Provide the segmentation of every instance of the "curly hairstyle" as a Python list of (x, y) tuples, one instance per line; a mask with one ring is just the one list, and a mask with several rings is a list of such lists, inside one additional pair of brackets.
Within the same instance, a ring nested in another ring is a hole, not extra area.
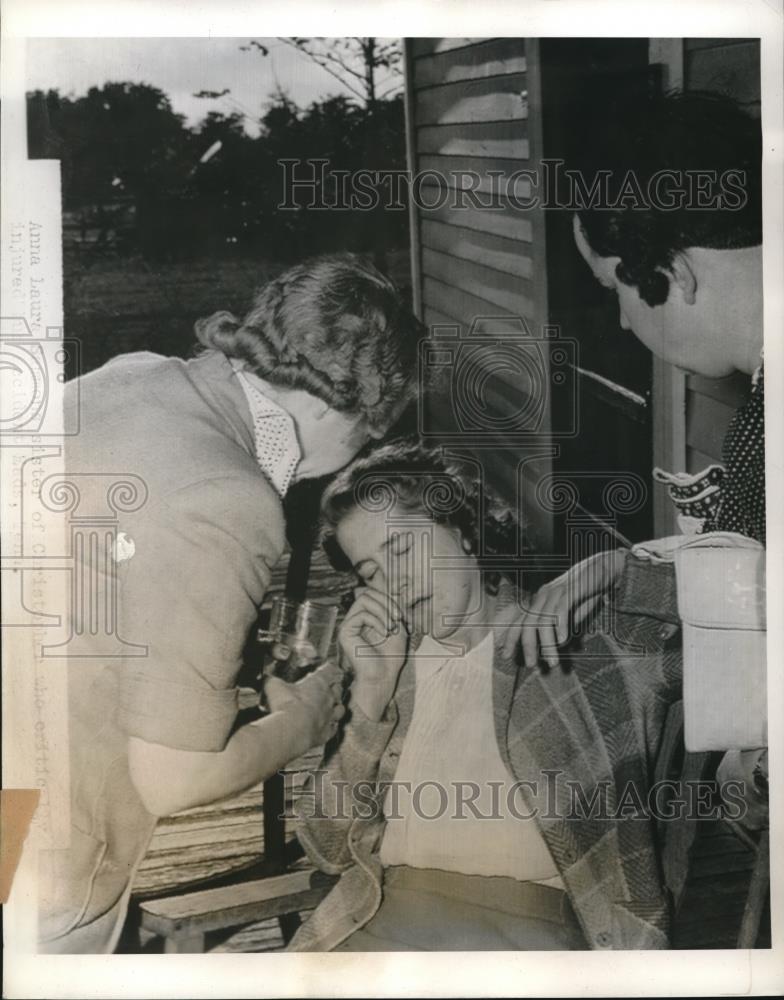
[(425, 332), (418, 320), (405, 308), (393, 283), (368, 262), (350, 253), (321, 256), (294, 266), (264, 286), (257, 294), (249, 313), (241, 320), (224, 310), (195, 323), (195, 333), (201, 344), (248, 363), (255, 373), (275, 385), (309, 391), (336, 410), (364, 416), (371, 430), (385, 432), (415, 393), (418, 343)]
[[(351, 567), (336, 538), (336, 530), (343, 518), (356, 509), (383, 511), (396, 506), (407, 512), (425, 516), (434, 523), (457, 529), (482, 567), (482, 557), (513, 554), (517, 551), (519, 526), (508, 506), (481, 481), (475, 465), (465, 459), (449, 454), (441, 447), (428, 447), (417, 438), (401, 438), (385, 444), (354, 460), (328, 485), (322, 499), (321, 540), (333, 567), (346, 572)], [(490, 593), (496, 593), (503, 573), (487, 568), (483, 573), (485, 589)]]
[[(620, 256), (616, 272), (617, 279), (637, 289), (642, 299), (652, 307), (666, 302), (670, 285), (666, 274), (678, 252), (691, 247), (730, 249), (760, 245), (762, 238), (761, 190), (761, 126), (729, 98), (713, 92), (676, 92), (634, 99), (606, 109), (600, 122), (591, 116), (590, 131), (581, 138), (571, 164), (590, 180), (601, 171), (610, 172), (609, 207), (578, 207), (577, 214), (586, 240), (599, 257)], [(633, 173), (643, 193), (661, 171), (673, 171), (685, 177), (689, 173), (711, 171), (719, 178), (727, 171), (743, 171), (746, 200), (741, 206), (701, 209), (687, 204), (668, 210), (657, 204), (613, 206), (629, 172)]]

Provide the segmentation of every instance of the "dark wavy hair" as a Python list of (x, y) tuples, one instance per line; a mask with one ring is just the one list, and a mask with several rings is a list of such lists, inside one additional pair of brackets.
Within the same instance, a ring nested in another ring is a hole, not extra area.
[(616, 274), (619, 280), (638, 289), (641, 298), (652, 307), (666, 302), (670, 285), (666, 275), (677, 253), (690, 247), (732, 249), (759, 245), (762, 240), (761, 177), (762, 136), (760, 122), (746, 113), (732, 99), (712, 92), (676, 92), (636, 99), (604, 109), (600, 120), (591, 116), (590, 131), (581, 137), (569, 166), (578, 169), (589, 184), (599, 171), (610, 171), (609, 204), (614, 202), (629, 171), (634, 173), (641, 190), (646, 193), (652, 177), (662, 171), (715, 171), (718, 178), (727, 171), (743, 171), (746, 199), (742, 207), (690, 208), (687, 204), (669, 211), (656, 205), (609, 208), (580, 208), (577, 213), (588, 244), (600, 257), (620, 256)]
[[(476, 465), (463, 458), (449, 454), (443, 447), (428, 447), (416, 438), (404, 438), (389, 442), (354, 460), (329, 484), (322, 498), (321, 540), (332, 565), (341, 572), (352, 569), (336, 538), (336, 530), (342, 519), (355, 509), (383, 511), (396, 506), (415, 515), (424, 515), (436, 524), (457, 528), (482, 567), (482, 556), (512, 555), (517, 551), (519, 526), (509, 507), (482, 482)], [(497, 569), (486, 569), (483, 574), (485, 587), (491, 593), (497, 592), (502, 575)]]
[(255, 373), (275, 385), (309, 391), (336, 410), (364, 416), (371, 430), (385, 432), (416, 392), (418, 342), (426, 330), (404, 305), (393, 283), (367, 261), (350, 253), (321, 256), (294, 266), (264, 286), (258, 293), (248, 314), (241, 320), (224, 310), (195, 323), (195, 333), (201, 344), (248, 363)]

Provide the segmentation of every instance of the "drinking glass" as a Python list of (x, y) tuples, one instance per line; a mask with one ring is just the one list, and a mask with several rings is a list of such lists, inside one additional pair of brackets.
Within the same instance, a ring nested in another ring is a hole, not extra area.
[(275, 676), (289, 683), (295, 682), (314, 670), (326, 660), (334, 634), (339, 608), (335, 605), (322, 604), (309, 600), (300, 602), (277, 596), (272, 603), (268, 630), (258, 629), (257, 642), (261, 645), (263, 658), (260, 679), (263, 685), (264, 677)]

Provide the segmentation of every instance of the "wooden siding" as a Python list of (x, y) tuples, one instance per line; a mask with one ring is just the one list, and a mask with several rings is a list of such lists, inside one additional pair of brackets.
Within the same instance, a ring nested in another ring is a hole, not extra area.
[[(537, 278), (537, 267), (531, 249), (534, 226), (528, 213), (516, 210), (502, 194), (505, 179), (531, 162), (531, 141), (528, 133), (529, 79), (526, 41), (518, 38), (480, 39), (413, 39), (408, 42), (413, 106), (410, 124), (415, 158), (414, 170), (423, 175), (417, 223), (418, 241), (416, 268), (421, 273), (423, 313), (434, 310), (469, 328), (475, 315), (502, 313), (537, 318), (536, 290), (527, 286)], [(530, 184), (520, 179), (515, 190), (520, 198), (530, 194)]]
[(470, 45), (448, 50), (441, 49), (439, 53), (427, 54), (422, 44), (431, 40), (413, 40), (414, 53), (420, 57), (416, 58), (414, 84), (420, 90), (430, 85), (439, 86), (453, 82), (502, 76), (517, 73), (525, 73), (527, 68), (525, 56), (519, 38), (498, 38), (485, 41), (465, 40)]
[[(436, 310), (469, 327), (474, 316), (467, 311), (477, 307), (482, 315), (500, 311), (537, 320), (541, 303), (537, 301), (537, 255), (532, 253), (534, 226), (530, 213), (516, 210), (502, 194), (504, 179), (531, 163), (532, 151), (527, 119), (530, 103), (529, 42), (519, 38), (473, 39), (419, 39), (409, 40), (410, 82), (413, 92), (411, 129), (416, 163), (411, 166), (416, 172), (435, 171), (445, 179), (440, 184), (435, 177), (423, 178), (421, 201), (431, 207), (418, 209), (418, 268), (423, 276), (422, 310)], [(524, 197), (531, 189), (523, 179), (516, 185), (516, 194)], [(451, 288), (466, 294), (443, 307)], [(425, 285), (433, 295), (424, 294)]]
[[(499, 320), (494, 327), (496, 332), (513, 335), (518, 328), (515, 319), (517, 314), (491, 303), (485, 298), (481, 298), (453, 285), (450, 280), (441, 280), (425, 274), (423, 280), (423, 297), (424, 309), (433, 308), (446, 316), (452, 325), (457, 325), (462, 333), (467, 333), (471, 328), (476, 317), (486, 317), (491, 316)], [(508, 320), (507, 324), (502, 323), (504, 318)]]
[(436, 220), (424, 219), (422, 223), (422, 239), (423, 245), (468, 261), (482, 260), (484, 266), (528, 280), (532, 277), (534, 266), (532, 257), (522, 253), (519, 240), (509, 239), (485, 232), (464, 228), (459, 228)]
[[(420, 211), (421, 220), (433, 220), (447, 224), (454, 228), (473, 230), (480, 233), (497, 236), (516, 243), (531, 243), (533, 236), (533, 226), (531, 221), (522, 213), (513, 209), (505, 199), (501, 198), (494, 201), (492, 208), (477, 207), (467, 204), (461, 207), (446, 205)], [(522, 253), (526, 248), (520, 248)]]
[[(414, 214), (413, 269), (422, 319), (429, 326), (452, 326), (458, 335), (466, 336), (477, 317), (495, 317), (493, 329), (514, 332), (514, 318), (523, 318), (535, 337), (546, 320), (546, 286), (543, 218), (514, 206), (505, 194), (505, 181), (519, 170), (533, 167), (541, 155), (540, 123), (536, 120), (538, 96), (538, 42), (519, 38), (457, 39), (418, 39), (407, 40), (410, 168), (422, 177), (420, 203)], [(551, 527), (544, 515), (530, 526), (531, 535), (546, 545)], [(522, 199), (532, 193), (528, 179), (517, 177), (513, 195)], [(515, 480), (509, 468), (497, 471), (500, 480)], [(549, 470), (549, 458), (538, 470), (543, 474)], [(510, 450), (505, 461), (513, 462), (516, 456)]]
[(525, 86), (526, 75), (519, 73), (504, 76), (458, 82), (427, 88), (417, 93), (417, 120), (420, 125), (444, 125), (448, 124), (522, 120), (527, 118), (527, 108), (521, 94)]
[(438, 54), (487, 42), (486, 38), (467, 38), (443, 37), (441, 38), (417, 38), (409, 39), (408, 43), (412, 46), (413, 55), (417, 57), (433, 54)]
[[(518, 171), (535, 168), (542, 156), (539, 45), (537, 40), (514, 38), (411, 39), (407, 43), (408, 104), (408, 137), (411, 169), (421, 177), (420, 204), (412, 213), (413, 250), (412, 257), (416, 304), (426, 324), (455, 327), (464, 336), (477, 316), (522, 317), (536, 336), (548, 315), (544, 217), (541, 211), (520, 211), (506, 196), (503, 183)], [(748, 379), (732, 379), (711, 385), (706, 379), (689, 378), (659, 360), (654, 369), (653, 415), (654, 463), (668, 469), (695, 471), (721, 458), (721, 444), (732, 414), (747, 393)], [(664, 86), (719, 90), (734, 97), (753, 112), (760, 107), (759, 44), (755, 39), (651, 39), (649, 60), (664, 65)], [(674, 512), (665, 490), (654, 490), (656, 534), (668, 534), (675, 530)], [(517, 179), (516, 195), (531, 193), (526, 179)], [(536, 533), (545, 540), (549, 529), (543, 516)]]
[[(423, 230), (423, 243), (422, 260), (423, 274), (456, 286), (482, 299), (492, 307), (499, 307), (513, 315), (519, 312), (525, 316), (531, 316), (534, 310), (534, 302), (528, 294), (528, 283), (524, 278), (511, 282), (508, 274), (476, 262), (459, 259), (453, 255), (431, 249), (423, 244), (426, 234)], [(483, 314), (492, 313), (497, 309), (484, 307)]]
[(510, 122), (480, 122), (455, 126), (423, 126), (418, 131), (418, 145), (420, 153), (452, 156), (485, 157), (489, 156), (510, 159), (527, 159), (529, 154), (528, 140), (517, 121)]

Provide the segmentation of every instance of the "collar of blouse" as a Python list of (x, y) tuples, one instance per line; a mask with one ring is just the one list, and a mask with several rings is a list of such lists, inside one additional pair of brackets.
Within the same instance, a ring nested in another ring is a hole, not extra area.
[(289, 413), (264, 394), (264, 383), (250, 372), (243, 368), (242, 362), (232, 359), (231, 363), (249, 407), (253, 426), (255, 451), (258, 465), (281, 497), (285, 496), (302, 456), (293, 420)]

